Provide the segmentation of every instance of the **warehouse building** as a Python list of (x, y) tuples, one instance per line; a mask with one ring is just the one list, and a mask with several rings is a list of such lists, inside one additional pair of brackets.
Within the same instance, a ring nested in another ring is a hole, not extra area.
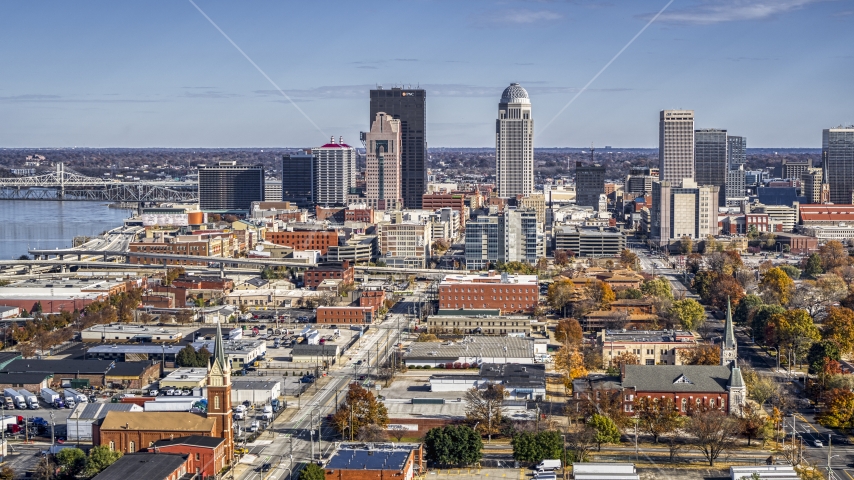
[(502, 364), (487, 363), (481, 365), (479, 375), (460, 375), (446, 374), (432, 375), (429, 382), (431, 392), (457, 392), (464, 393), (474, 387), (481, 388), (488, 384), (499, 384), (504, 386), (508, 399), (518, 399), (540, 400), (544, 399), (546, 394), (546, 388), (545, 365), (541, 364), (534, 365)]
[(404, 354), (404, 362), (408, 367), (421, 366), (452, 368), (461, 368), (488, 363), (500, 363), (535, 364), (535, 355), (542, 355), (547, 354), (547, 339), (535, 340), (531, 338), (509, 337), (491, 337), (471, 336), (465, 337), (462, 341), (445, 343), (423, 342), (414, 342), (410, 344)]
[(137, 342), (141, 343), (162, 342), (179, 342), (182, 338), (181, 331), (168, 329), (160, 327), (152, 327), (136, 325), (120, 324), (105, 324), (103, 325), (96, 325), (81, 331), (81, 340), (91, 342)]
[(68, 418), (67, 423), (67, 440), (75, 442), (92, 442), (92, 424), (106, 417), (107, 413), (112, 411), (129, 412), (142, 412), (143, 408), (138, 405), (130, 403), (80, 403), (75, 406)]
[(253, 405), (261, 405), (270, 404), (271, 400), (280, 398), (281, 394), (282, 383), (279, 381), (238, 380), (232, 380), (231, 399), (233, 405), (239, 405), (248, 400)]

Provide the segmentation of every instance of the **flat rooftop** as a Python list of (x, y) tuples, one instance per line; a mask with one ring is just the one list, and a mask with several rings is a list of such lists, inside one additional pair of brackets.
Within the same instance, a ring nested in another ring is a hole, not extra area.
[(485, 283), (531, 285), (537, 285), (539, 278), (535, 275), (503, 275), (499, 273), (492, 272), (483, 274), (472, 274), (468, 275), (462, 274), (453, 274), (445, 276), (440, 285), (466, 284), (471, 283)]
[(154, 334), (164, 335), (181, 336), (181, 332), (176, 329), (169, 329), (160, 327), (137, 325), (121, 324), (115, 323), (117, 324), (110, 324), (96, 325), (86, 329), (83, 331), (85, 332), (121, 334), (137, 334), (141, 335)]
[(420, 447), (417, 445), (395, 444), (341, 444), (325, 467), (326, 469), (349, 470), (392, 470), (398, 472), (403, 470), (412, 451)]
[(604, 330), (599, 332), (599, 340), (606, 343), (610, 342), (629, 343), (696, 343), (696, 338), (693, 333), (679, 330), (646, 331), (634, 330), (630, 331), (610, 330)]
[(467, 336), (462, 341), (454, 342), (414, 342), (410, 344), (404, 356), (407, 359), (438, 359), (449, 358), (456, 359), (462, 357), (497, 357), (520, 358), (534, 358), (534, 340), (530, 338), (510, 337)]

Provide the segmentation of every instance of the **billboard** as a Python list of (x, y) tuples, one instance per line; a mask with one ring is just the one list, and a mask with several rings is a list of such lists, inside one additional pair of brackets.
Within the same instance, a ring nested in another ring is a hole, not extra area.
[(184, 213), (182, 214), (142, 214), (141, 218), (144, 226), (188, 226), (188, 215)]

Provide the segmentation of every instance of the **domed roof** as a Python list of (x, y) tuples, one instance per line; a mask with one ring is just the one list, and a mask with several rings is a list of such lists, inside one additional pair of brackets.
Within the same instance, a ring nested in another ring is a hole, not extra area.
[(500, 103), (530, 103), (527, 91), (521, 87), (519, 83), (512, 83), (503, 91)]

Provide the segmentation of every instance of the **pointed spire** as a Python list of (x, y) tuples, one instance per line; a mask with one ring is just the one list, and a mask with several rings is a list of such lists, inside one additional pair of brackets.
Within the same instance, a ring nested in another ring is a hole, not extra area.
[(727, 313), (726, 317), (725, 332), (725, 336), (723, 344), (723, 347), (729, 349), (736, 349), (736, 342), (735, 338), (732, 318), (731, 305), (730, 298), (728, 297)]
[(731, 371), (730, 384), (730, 388), (744, 388), (745, 384), (739, 367), (733, 366)]
[(221, 328), (221, 324), (218, 320), (217, 325), (217, 329), (214, 348), (215, 350), (214, 356), (215, 360), (213, 361), (218, 362), (222, 372), (228, 372), (230, 369), (227, 361), (227, 357), (224, 350), (224, 345), (222, 333)]

